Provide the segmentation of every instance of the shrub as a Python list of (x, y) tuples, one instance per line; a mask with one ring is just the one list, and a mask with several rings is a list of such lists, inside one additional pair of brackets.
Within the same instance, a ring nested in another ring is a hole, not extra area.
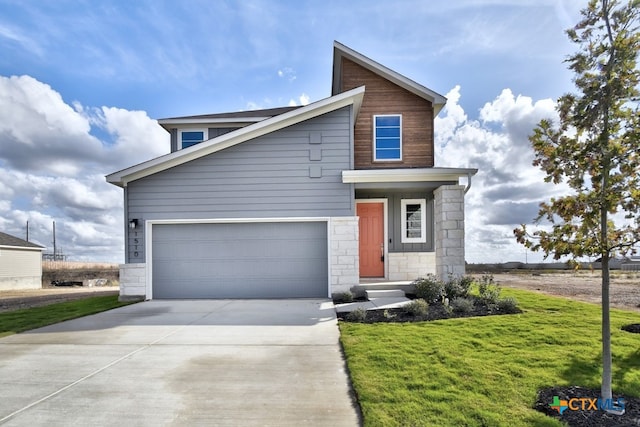
[(499, 285), (495, 284), (494, 280), (492, 275), (483, 275), (478, 285), (479, 291), (479, 296), (481, 300), (485, 303), (489, 305), (497, 303), (499, 299), (501, 290)]
[(470, 313), (474, 310), (474, 301), (472, 298), (464, 297), (459, 297), (454, 299), (450, 303), (451, 308), (454, 312), (459, 313), (465, 314)]
[(423, 299), (428, 303), (433, 303), (439, 301), (441, 301), (444, 295), (444, 284), (433, 275), (430, 274), (424, 278), (417, 279), (412, 283), (415, 287), (416, 298)]
[(354, 322), (364, 322), (366, 318), (367, 313), (366, 309), (362, 308), (363, 307), (359, 307), (354, 310), (348, 313), (345, 317), (346, 320)]
[(473, 282), (472, 278), (468, 276), (464, 276), (460, 277), (451, 277), (449, 281), (444, 284), (444, 296), (450, 300), (460, 297), (464, 297), (468, 296), (470, 288)]
[(474, 281), (473, 277), (469, 276), (463, 276), (458, 279), (458, 284), (462, 290), (463, 294), (459, 296), (466, 297), (469, 295), (470, 289)]
[(497, 309), (502, 312), (509, 314), (515, 314), (521, 312), (517, 305), (518, 304), (516, 299), (512, 297), (506, 297), (498, 300), (497, 305)]
[(349, 291), (345, 292), (339, 293), (334, 294), (333, 299), (334, 303), (337, 304), (345, 303), (349, 303), (353, 302), (353, 294)]
[(413, 316), (423, 316), (427, 315), (429, 306), (426, 300), (420, 298), (412, 301), (403, 307), (406, 313)]

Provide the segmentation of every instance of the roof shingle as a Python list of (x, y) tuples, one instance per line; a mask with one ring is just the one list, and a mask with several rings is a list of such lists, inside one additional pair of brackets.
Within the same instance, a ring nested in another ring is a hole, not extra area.
[(45, 247), (27, 241), (5, 233), (0, 232), (0, 246), (24, 247), (27, 248), (36, 248), (41, 249)]

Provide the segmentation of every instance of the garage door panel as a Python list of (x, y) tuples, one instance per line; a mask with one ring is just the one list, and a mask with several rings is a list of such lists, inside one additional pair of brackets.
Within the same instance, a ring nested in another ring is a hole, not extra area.
[(302, 222), (298, 223), (168, 224), (153, 224), (152, 256), (153, 260), (153, 298), (276, 298), (299, 297), (327, 297), (328, 280), (326, 222)]

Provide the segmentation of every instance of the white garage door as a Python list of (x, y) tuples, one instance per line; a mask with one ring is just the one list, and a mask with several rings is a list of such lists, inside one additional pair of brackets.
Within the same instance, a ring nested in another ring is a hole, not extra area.
[(327, 222), (275, 222), (271, 223), (218, 223), (196, 224), (154, 224), (152, 230), (152, 275), (153, 298), (283, 298), (328, 297)]

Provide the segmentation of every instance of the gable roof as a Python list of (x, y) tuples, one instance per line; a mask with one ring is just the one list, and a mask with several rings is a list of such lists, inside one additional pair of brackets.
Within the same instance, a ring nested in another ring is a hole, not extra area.
[(447, 101), (445, 97), (408, 78), (361, 54), (334, 40), (333, 78), (332, 79), (332, 94), (339, 93), (341, 86), (341, 75), (342, 59), (345, 58), (386, 79), (412, 93), (432, 103), (435, 115), (437, 115), (444, 106)]
[(164, 155), (106, 176), (108, 182), (121, 187), (126, 187), (129, 182), (160, 172), (219, 151), (224, 149), (284, 128), (322, 115), (350, 105), (354, 106), (354, 116), (357, 116), (364, 96), (365, 87), (359, 87), (343, 93), (338, 94), (290, 111), (269, 118), (198, 144)]
[(11, 248), (32, 249), (43, 250), (44, 247), (27, 241), (5, 233), (0, 232), (0, 247)]
[(289, 106), (267, 109), (242, 111), (222, 113), (199, 115), (178, 117), (158, 119), (158, 123), (167, 130), (177, 124), (206, 124), (221, 123), (225, 124), (232, 123), (251, 123), (261, 121), (302, 107), (300, 106)]

